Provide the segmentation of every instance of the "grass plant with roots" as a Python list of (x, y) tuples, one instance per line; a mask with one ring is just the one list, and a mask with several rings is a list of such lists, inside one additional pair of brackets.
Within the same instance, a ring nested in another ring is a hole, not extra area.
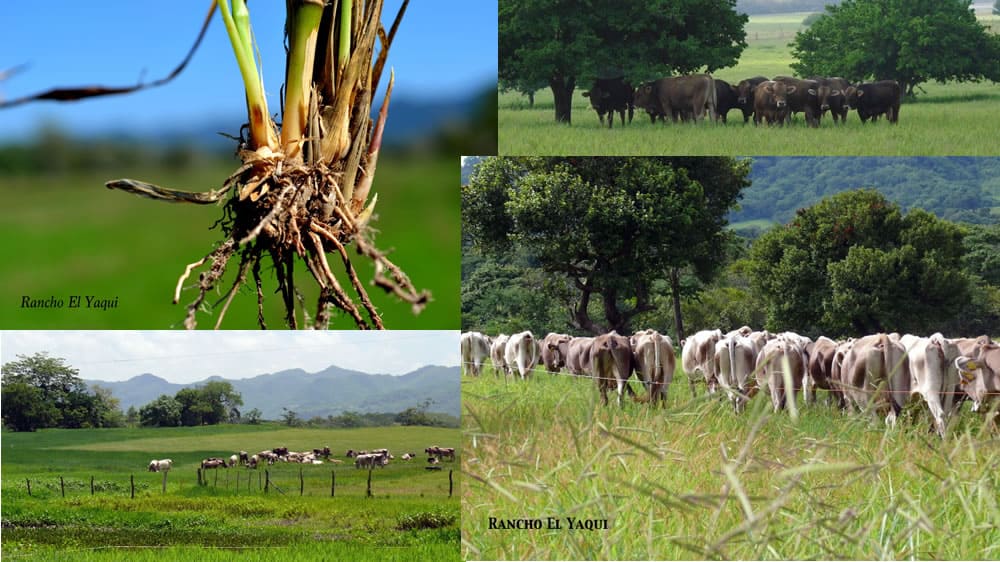
[[(162, 201), (208, 204), (223, 202), (224, 213), (217, 223), (225, 237), (214, 250), (186, 267), (177, 282), (173, 303), (179, 303), (186, 281), (199, 269), (195, 298), (187, 306), (185, 328), (195, 329), (197, 312), (218, 309), (215, 327), (219, 328), (236, 293), (252, 276), (258, 299), (258, 324), (265, 329), (261, 265), (266, 255), (273, 262), (288, 327), (328, 328), (333, 308), (344, 312), (361, 329), (385, 327), (353, 265), (349, 247), (374, 264), (374, 285), (410, 303), (417, 314), (431, 298), (428, 292), (416, 290), (405, 273), (372, 244), (369, 226), (378, 198), (371, 190), (393, 87), (391, 72), (376, 122), (371, 119), (372, 94), (376, 92), (393, 38), (407, 6), (404, 0), (388, 32), (381, 24), (382, 0), (286, 0), (286, 71), (280, 127), (272, 118), (266, 102), (256, 46), (246, 0), (217, 0), (211, 8), (197, 42), (179, 67), (165, 79), (135, 87), (62, 89), (3, 103), (0, 107), (41, 99), (64, 100), (129, 92), (165, 83), (178, 74), (192, 57), (217, 6), (237, 60), (245, 89), (248, 119), (238, 152), (243, 164), (225, 180), (219, 190), (198, 193), (175, 190), (132, 179), (111, 180), (106, 186)], [(321, 290), (311, 319), (294, 275), (297, 260), (302, 259)], [(215, 304), (205, 302), (232, 263), (239, 261), (235, 281)], [(348, 289), (337, 280), (328, 253), (341, 261), (351, 283)]]

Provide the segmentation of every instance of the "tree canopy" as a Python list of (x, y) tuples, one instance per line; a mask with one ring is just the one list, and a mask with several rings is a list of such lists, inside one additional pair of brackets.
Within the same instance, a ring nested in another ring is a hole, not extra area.
[(827, 5), (825, 14), (805, 30), (798, 33), (791, 44), (793, 56), (799, 60), (790, 66), (801, 76), (841, 76), (853, 81), (872, 79), (893, 79), (898, 81), (909, 96), (916, 86), (927, 81), (961, 81), (1000, 80), (1000, 36), (991, 33), (978, 21), (970, 7), (970, 0), (844, 0), (841, 5)]
[[(748, 182), (749, 162), (723, 158), (518, 158), (493, 157), (482, 161), (463, 190), (463, 232), (472, 245), (487, 254), (502, 255), (521, 250), (536, 268), (555, 278), (563, 279), (575, 297), (567, 316), (570, 324), (587, 332), (627, 331), (634, 316), (653, 309), (651, 298), (654, 283), (688, 266), (699, 279), (708, 280), (718, 271), (727, 238), (725, 217)], [(590, 300), (599, 298), (604, 319), (592, 318)], [(680, 298), (676, 282), (671, 288), (675, 300)]]
[(838, 194), (800, 212), (789, 224), (773, 228), (760, 237), (752, 246), (749, 272), (753, 292), (766, 304), (768, 329), (781, 330), (790, 328), (805, 334), (854, 335), (886, 331), (931, 333), (969, 303), (971, 278), (960, 268), (963, 255), (963, 229), (918, 209), (904, 215), (898, 206), (889, 202), (878, 192), (863, 189)]
[(93, 427), (119, 427), (125, 422), (118, 400), (113, 398), (108, 390), (98, 387), (88, 388), (85, 382), (77, 376), (79, 371), (66, 363), (64, 358), (51, 357), (45, 351), (31, 356), (18, 355), (18, 360), (3, 364), (2, 394), (3, 420), (6, 425), (17, 431), (33, 431), (37, 429), (52, 427), (70, 428)]
[(746, 46), (744, 29), (748, 16), (736, 13), (735, 0), (651, 0), (625, 5), (611, 0), (593, 0), (582, 5), (574, 0), (501, 0), (499, 4), (499, 79), (501, 87), (519, 89), (541, 83), (550, 85), (555, 98), (556, 120), (569, 123), (572, 97), (575, 88), (613, 69), (633, 81), (650, 80), (674, 73), (684, 73), (705, 69), (709, 71), (734, 65)]
[(226, 422), (238, 422), (240, 417), (238, 407), (244, 405), (240, 393), (234, 390), (231, 383), (226, 381), (211, 381), (197, 387), (180, 389), (174, 396), (163, 395), (140, 409), (141, 425), (152, 426), (186, 426), (213, 425)]

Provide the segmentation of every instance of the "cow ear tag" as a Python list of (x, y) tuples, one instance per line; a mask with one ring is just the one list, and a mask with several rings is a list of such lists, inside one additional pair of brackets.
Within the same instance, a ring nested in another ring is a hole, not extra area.
[(974, 361), (969, 361), (966, 365), (967, 370), (972, 371), (977, 369), (978, 367), (975, 363)]

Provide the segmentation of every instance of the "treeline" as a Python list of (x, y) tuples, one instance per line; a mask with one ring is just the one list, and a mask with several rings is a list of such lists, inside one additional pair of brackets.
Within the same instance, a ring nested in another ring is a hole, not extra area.
[[(725, 229), (716, 236), (711, 263), (678, 261), (675, 268), (635, 258), (639, 255), (705, 255), (704, 250), (686, 240), (686, 230), (697, 225), (679, 209), (669, 215), (671, 228), (643, 229), (643, 221), (664, 213), (647, 211), (682, 192), (657, 187), (649, 178), (684, 169), (686, 178), (718, 168), (714, 182), (732, 172), (733, 162), (660, 159), (661, 167), (628, 159), (571, 159), (554, 163), (523, 161), (543, 166), (527, 171), (515, 167), (521, 159), (483, 160), (463, 190), (462, 329), (507, 334), (524, 330), (589, 335), (615, 328), (620, 334), (651, 327), (678, 339), (703, 328), (733, 329), (744, 325), (776, 331), (791, 330), (807, 335), (852, 336), (876, 332), (943, 333), (949, 336), (1000, 335), (1000, 224), (958, 224), (921, 209), (905, 209), (876, 190), (858, 189), (837, 193), (796, 211), (791, 219), (750, 238)], [(586, 293), (596, 270), (585, 269), (621, 257), (623, 248), (633, 248), (621, 271), (600, 281), (614, 290)], [(563, 204), (530, 205), (531, 200), (547, 193), (561, 193)], [(606, 199), (613, 213), (604, 218), (594, 210)], [(924, 162), (929, 175), (944, 161), (935, 159)], [(634, 194), (627, 190), (646, 183), (654, 187)], [(569, 277), (558, 266), (567, 259), (571, 268)], [(836, 159), (843, 168), (854, 159)], [(626, 244), (613, 244), (620, 237)]]
[[(242, 396), (227, 381), (211, 381), (195, 387), (181, 389), (173, 396), (165, 394), (139, 408), (131, 407), (123, 414), (118, 399), (113, 397), (110, 389), (93, 385), (89, 387), (78, 375), (78, 370), (66, 364), (65, 359), (50, 357), (46, 351), (29, 356), (18, 355), (18, 360), (3, 364), (2, 389), (2, 419), (4, 426), (15, 431), (32, 431), (49, 428), (102, 428), (131, 426), (166, 427), (212, 425), (225, 423), (254, 425), (265, 422), (259, 409), (254, 408), (247, 412), (241, 411)], [(398, 413), (363, 413), (347, 411), (338, 415), (318, 416), (303, 421), (293, 410), (284, 409), (280, 422), (291, 427), (349, 428), (403, 425), (442, 427), (459, 427), (459, 418), (448, 414), (429, 412), (430, 399)]]
[(991, 225), (999, 219), (990, 209), (1000, 206), (1000, 158), (928, 158), (916, 157), (796, 158), (754, 157), (751, 173), (752, 186), (744, 190), (739, 209), (728, 216), (732, 223), (762, 219), (776, 223), (785, 223), (793, 219), (797, 210), (816, 204), (822, 199), (844, 191), (860, 188), (875, 188), (906, 211), (920, 207), (947, 221)]

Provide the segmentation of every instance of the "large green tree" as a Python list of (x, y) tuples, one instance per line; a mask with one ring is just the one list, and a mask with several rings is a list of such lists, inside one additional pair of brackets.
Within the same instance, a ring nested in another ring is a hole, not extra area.
[[(669, 283), (660, 283), (673, 297), (677, 333), (682, 337), (679, 277), (681, 268), (689, 268), (700, 280), (710, 280), (721, 265), (725, 251), (727, 213), (735, 204), (741, 190), (748, 186), (749, 162), (725, 158), (517, 158), (493, 157), (482, 162), (463, 191), (463, 233), (479, 251), (496, 256), (523, 251), (535, 268), (567, 281), (577, 296), (567, 317), (571, 325), (584, 332), (627, 331), (634, 316), (653, 309), (652, 292), (656, 280), (670, 279)], [(603, 320), (592, 317), (590, 302), (599, 301)]]
[(936, 331), (939, 324), (955, 315), (969, 302), (970, 278), (961, 269), (963, 229), (919, 209), (905, 215), (875, 190), (857, 190), (838, 194), (800, 212), (790, 223), (773, 228), (756, 240), (751, 250), (750, 277), (753, 291), (767, 306), (767, 328), (774, 330), (792, 330), (807, 334), (856, 335), (886, 331), (925, 333)]
[(841, 76), (853, 81), (872, 79), (894, 79), (900, 83), (907, 95), (912, 95), (915, 86), (928, 81), (977, 81), (985, 79), (1000, 82), (1000, 36), (991, 33), (978, 21), (970, 7), (971, 0), (844, 0), (840, 5), (827, 5), (825, 15), (796, 36), (791, 44), (793, 56), (799, 60), (790, 66), (801, 76)]
[(573, 91), (609, 69), (619, 70), (631, 81), (649, 80), (677, 72), (684, 73), (705, 69), (709, 71), (734, 65), (746, 47), (744, 27), (749, 17), (736, 12), (736, 0), (648, 0), (623, 4), (612, 0), (499, 0), (499, 80), (502, 87), (519, 89), (539, 83), (549, 84), (554, 96), (556, 121), (570, 123)]
[(175, 398), (168, 395), (163, 395), (139, 409), (139, 415), (142, 426), (159, 427), (172, 427), (181, 425), (181, 405)]

